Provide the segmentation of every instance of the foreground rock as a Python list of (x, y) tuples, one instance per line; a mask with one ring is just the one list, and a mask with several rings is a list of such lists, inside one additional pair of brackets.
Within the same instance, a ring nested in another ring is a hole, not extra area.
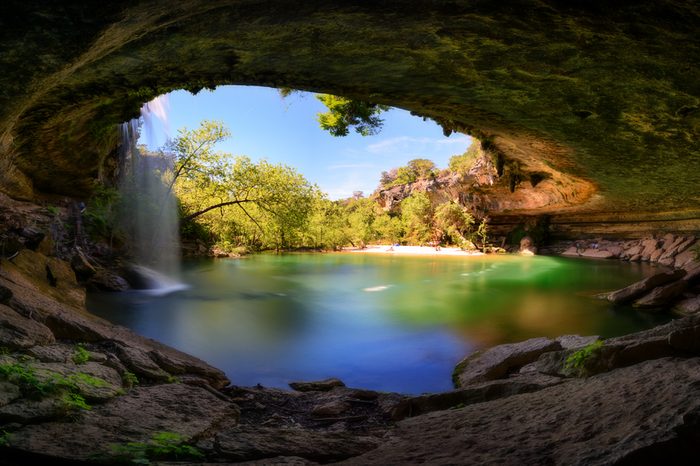
[(700, 415), (700, 399), (698, 389), (700, 382), (700, 360), (668, 358), (644, 363), (583, 380), (575, 380), (534, 392), (450, 410), (432, 413), (400, 422), (388, 441), (373, 451), (347, 461), (341, 464), (373, 465), (396, 464), (556, 464), (579, 465), (604, 464), (685, 464), (698, 453), (694, 439), (698, 432), (697, 420)]

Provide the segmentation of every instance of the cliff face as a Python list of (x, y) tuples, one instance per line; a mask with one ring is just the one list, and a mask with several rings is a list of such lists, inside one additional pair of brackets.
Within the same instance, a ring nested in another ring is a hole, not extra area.
[(517, 212), (532, 207), (537, 212), (565, 212), (575, 208), (585, 212), (668, 211), (682, 216), (700, 206), (700, 154), (698, 143), (700, 79), (700, 45), (695, 39), (700, 26), (700, 6), (693, 1), (616, 2), (614, 7), (603, 3), (532, 0), (509, 2), (419, 0), (406, 9), (405, 2), (273, 1), (196, 0), (179, 3), (137, 0), (113, 3), (75, 2), (39, 5), (13, 1), (3, 3), (0, 16), (3, 51), (0, 60), (0, 186), (15, 197), (31, 198), (35, 190), (82, 195), (96, 177), (113, 172), (118, 123), (136, 116), (141, 103), (175, 88), (197, 89), (224, 84), (281, 86), (346, 95), (409, 109), (486, 140), (512, 165), (526, 172), (547, 172), (550, 179), (529, 191), (492, 191), (493, 203)]

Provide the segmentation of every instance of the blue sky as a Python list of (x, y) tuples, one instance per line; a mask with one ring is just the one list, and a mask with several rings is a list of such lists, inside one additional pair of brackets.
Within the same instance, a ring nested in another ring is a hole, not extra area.
[(311, 93), (294, 94), (283, 100), (276, 89), (241, 86), (222, 86), (213, 91), (202, 91), (195, 96), (184, 90), (168, 94), (165, 104), (167, 119), (165, 125), (155, 120), (152, 130), (145, 130), (140, 141), (154, 150), (164, 144), (166, 137), (175, 137), (179, 128), (196, 128), (202, 120), (221, 120), (230, 130), (233, 136), (218, 146), (218, 150), (236, 155), (245, 155), (254, 160), (264, 158), (272, 162), (285, 164), (295, 168), (310, 181), (316, 184), (333, 199), (347, 198), (357, 189), (369, 195), (377, 186), (381, 172), (402, 165), (414, 158), (426, 158), (434, 161), (441, 168), (445, 168), (451, 155), (463, 153), (470, 143), (470, 137), (456, 133), (448, 138), (444, 137), (441, 128), (432, 121), (424, 121), (404, 110), (393, 109), (382, 115), (384, 126), (379, 135), (363, 137), (353, 132), (345, 137), (335, 137), (320, 129), (315, 116), (326, 109)]

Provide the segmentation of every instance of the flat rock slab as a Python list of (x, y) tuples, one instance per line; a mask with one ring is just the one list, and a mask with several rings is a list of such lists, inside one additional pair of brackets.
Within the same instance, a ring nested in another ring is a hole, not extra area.
[(618, 304), (629, 302), (641, 297), (655, 288), (681, 279), (687, 272), (683, 270), (675, 270), (671, 272), (663, 272), (646, 278), (624, 288), (610, 293), (605, 296), (607, 300), (613, 303)]
[(199, 435), (226, 420), (235, 423), (238, 416), (238, 409), (234, 404), (221, 400), (202, 388), (179, 384), (168, 384), (136, 388), (124, 395), (82, 414), (80, 418), (71, 423), (55, 422), (26, 426), (12, 433), (11, 446), (21, 450), (72, 460), (85, 460), (94, 455), (107, 455), (111, 453), (110, 444), (123, 444), (127, 442), (147, 442), (155, 432), (175, 432), (187, 438)]
[(700, 313), (700, 296), (697, 296), (693, 298), (686, 299), (676, 304), (673, 310), (673, 312), (682, 316), (692, 315)]
[(669, 284), (655, 288), (651, 293), (637, 300), (633, 304), (633, 306), (640, 309), (656, 309), (666, 307), (676, 298), (682, 294), (687, 289), (688, 284), (685, 280), (680, 280)]
[(444, 465), (527, 464), (605, 465), (614, 464), (688, 464), (679, 462), (697, 455), (697, 444), (684, 437), (700, 414), (700, 360), (665, 358), (640, 364), (582, 380), (575, 380), (538, 391), (452, 410), (436, 412), (401, 421), (390, 439), (375, 450), (342, 463), (357, 465), (416, 464)]
[(19, 314), (7, 306), (0, 304), (0, 346), (15, 349), (25, 349), (37, 345), (42, 345), (49, 344), (54, 342), (54, 336), (47, 326)]
[(563, 346), (557, 341), (542, 337), (517, 343), (500, 345), (483, 351), (479, 351), (463, 359), (456, 367), (453, 374), (453, 381), (456, 387), (465, 387), (471, 384), (502, 378), (510, 372), (536, 360), (542, 353), (560, 350)]
[(336, 378), (329, 378), (331, 379), (320, 380), (322, 381), (299, 382), (292, 382), (288, 384), (293, 390), (301, 392), (320, 391), (328, 391), (333, 389), (337, 387), (345, 387), (345, 383)]
[(239, 426), (217, 434), (215, 442), (218, 454), (226, 459), (237, 461), (259, 460), (278, 457), (300, 457), (314, 461), (325, 462), (336, 461), (359, 455), (375, 448), (380, 443), (377, 438), (359, 436), (344, 432), (322, 432), (299, 428), (274, 428)]

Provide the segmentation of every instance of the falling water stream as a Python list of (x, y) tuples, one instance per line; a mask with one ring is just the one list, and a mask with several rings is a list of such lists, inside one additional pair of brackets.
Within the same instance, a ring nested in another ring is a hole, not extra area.
[(154, 294), (165, 294), (186, 287), (180, 280), (179, 230), (176, 199), (171, 190), (169, 179), (172, 173), (174, 163), (173, 159), (162, 154), (154, 154), (140, 150), (137, 143), (143, 128), (147, 140), (153, 139), (153, 119), (157, 118), (166, 123), (167, 118), (165, 95), (145, 104), (141, 109), (141, 118), (121, 124), (122, 150), (120, 165), (120, 190), (123, 200), (128, 207), (122, 219), (122, 224), (128, 233), (130, 244), (137, 266), (132, 267), (132, 273), (138, 274), (143, 288)]

